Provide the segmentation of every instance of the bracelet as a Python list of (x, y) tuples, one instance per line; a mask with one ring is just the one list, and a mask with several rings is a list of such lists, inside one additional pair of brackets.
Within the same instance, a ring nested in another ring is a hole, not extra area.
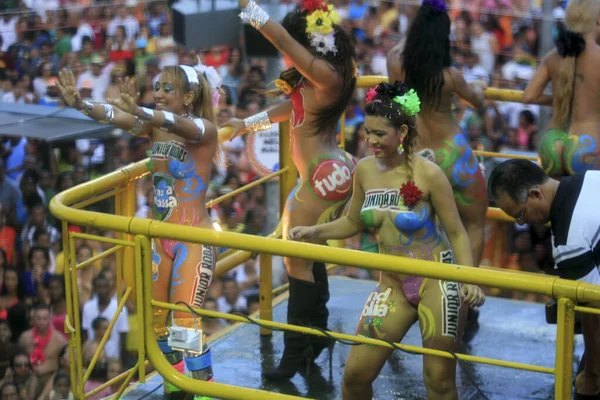
[(250, 133), (259, 131), (263, 131), (271, 128), (271, 122), (268, 113), (264, 111), (249, 117), (243, 120), (245, 124), (247, 129)]
[(173, 134), (175, 126), (175, 122), (173, 113), (165, 111), (163, 111), (164, 119), (162, 126), (165, 130)]
[(252, 0), (248, 4), (242, 11), (239, 15), (243, 22), (248, 23), (253, 27), (258, 30), (262, 28), (267, 22), (270, 18), (269, 15)]
[(154, 110), (145, 107), (141, 107), (142, 115), (141, 114), (141, 119), (146, 122), (151, 122), (154, 118)]
[(205, 126), (203, 120), (200, 118), (195, 118), (190, 120), (197, 126), (197, 131), (195, 139), (189, 141), (192, 143), (196, 143), (200, 141), (204, 136), (205, 132)]
[(94, 107), (93, 103), (92, 103), (88, 101), (84, 101), (83, 104), (82, 113), (88, 116), (92, 113)]
[(110, 124), (114, 120), (115, 116), (114, 109), (112, 105), (108, 104), (102, 104), (104, 109), (104, 115), (102, 122)]
[(134, 135), (137, 135), (141, 133), (143, 127), (144, 121), (138, 117), (136, 115), (133, 127), (129, 130), (130, 133)]

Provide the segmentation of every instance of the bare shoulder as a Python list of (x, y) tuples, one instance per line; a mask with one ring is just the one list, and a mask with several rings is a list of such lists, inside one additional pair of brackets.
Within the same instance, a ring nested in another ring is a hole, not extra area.
[(358, 173), (363, 174), (373, 170), (374, 164), (374, 160), (375, 160), (374, 156), (370, 156), (363, 158), (358, 161), (355, 168), (355, 172)]
[(434, 182), (441, 178), (446, 179), (446, 176), (440, 167), (434, 162), (428, 159), (417, 154), (413, 154), (413, 169), (418, 172), (421, 177), (429, 182)]

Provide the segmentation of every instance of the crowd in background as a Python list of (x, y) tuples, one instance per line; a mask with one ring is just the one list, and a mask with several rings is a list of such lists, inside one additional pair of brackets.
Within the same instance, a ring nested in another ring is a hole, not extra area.
[[(260, 93), (277, 77), (267, 75), (267, 60), (246, 57), (242, 48), (223, 47), (183, 50), (173, 39), (169, 4), (163, 1), (27, 0), (3, 0), (0, 12), (0, 103), (33, 104), (62, 108), (56, 87), (58, 70), (68, 68), (75, 74), (82, 98), (100, 101), (119, 96), (118, 79), (134, 75), (140, 84), (140, 105), (154, 107), (153, 88), (163, 65), (195, 64), (197, 55), (205, 65), (216, 67), (223, 78), (223, 91), (217, 116), (219, 125), (232, 117), (245, 118), (277, 101)], [(18, 398), (69, 399), (69, 355), (64, 327), (66, 309), (61, 224), (49, 213), (48, 204), (55, 194), (107, 172), (103, 166), (110, 161), (118, 167), (146, 158), (150, 145), (147, 140), (122, 133), (112, 145), (116, 151), (107, 152), (107, 142), (84, 137), (70, 142), (51, 143), (26, 137), (0, 137), (0, 387), (18, 392)], [(537, 68), (540, 33), (539, 2), (496, 0), (451, 2), (453, 63), (469, 80), (484, 79), (493, 87), (523, 89)], [(403, 38), (418, 5), (399, 2), (332, 0), (356, 41), (359, 71), (363, 75), (386, 75), (386, 53)], [(473, 111), (456, 101), (455, 115), (474, 150), (534, 152), (540, 139), (539, 106), (489, 100), (485, 109)], [(83, 364), (87, 367), (117, 308), (116, 254), (90, 264), (77, 272), (83, 343)], [(236, 311), (250, 314), (258, 309), (258, 256), (231, 271), (227, 277), (212, 281), (205, 308), (226, 312)], [(135, 363), (136, 308), (130, 302), (119, 316), (109, 340), (86, 385), (87, 392)], [(220, 229), (266, 236), (267, 205), (265, 186), (260, 186), (212, 207), (211, 216)], [(513, 226), (508, 229), (507, 252), (501, 263), (504, 267), (531, 271), (552, 270), (548, 229)], [(246, 152), (246, 138), (238, 138), (223, 145), (228, 166), (216, 168), (209, 188), (208, 199), (219, 197), (259, 178)], [(360, 158), (368, 155), (363, 124), (364, 89), (358, 89), (345, 114), (345, 149)], [(137, 217), (151, 217), (153, 196), (151, 181), (143, 179), (138, 184)], [(111, 246), (97, 241), (76, 239), (76, 259), (80, 264)], [(345, 242), (347, 247), (372, 252), (377, 248), (374, 237), (366, 233)], [(375, 279), (375, 273), (356, 268), (340, 267), (334, 273), (356, 278)], [(286, 282), (282, 260), (274, 258), (274, 287)], [(210, 335), (226, 325), (226, 321), (206, 319), (203, 330)], [(112, 237), (116, 234), (72, 225), (68, 230)], [(565, 14), (558, 2), (552, 16), (560, 20)], [(99, 398), (113, 392), (110, 387), (91, 398)]]

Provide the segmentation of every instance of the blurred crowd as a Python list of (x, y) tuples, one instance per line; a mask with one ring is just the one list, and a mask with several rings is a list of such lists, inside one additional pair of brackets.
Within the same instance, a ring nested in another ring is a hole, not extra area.
[[(37, 104), (52, 107), (63, 107), (56, 88), (58, 70), (68, 67), (74, 74), (83, 98), (98, 101), (117, 97), (119, 78), (135, 76), (139, 81), (141, 106), (154, 107), (153, 88), (163, 65), (196, 64), (196, 56), (206, 65), (215, 67), (223, 77), (223, 91), (217, 116), (219, 125), (232, 117), (244, 118), (266, 108), (275, 101), (260, 93), (277, 77), (268, 75), (267, 60), (247, 57), (243, 48), (216, 47), (185, 50), (173, 40), (170, 4), (164, 1), (112, 0), (5, 0), (0, 3), (0, 103)], [(66, 312), (61, 222), (52, 217), (47, 206), (55, 194), (108, 172), (105, 167), (110, 162), (118, 167), (146, 158), (150, 142), (119, 131), (109, 153), (106, 141), (86, 137), (55, 143), (25, 137), (0, 137), (0, 384), (2, 395), (15, 393), (15, 399), (70, 399), (69, 355), (64, 327)], [(540, 1), (476, 0), (451, 1), (453, 63), (469, 80), (484, 79), (493, 87), (523, 89), (533, 75), (539, 59)], [(401, 2), (332, 0), (356, 42), (359, 70), (362, 75), (386, 75), (386, 53), (403, 39), (418, 4)], [(539, 106), (489, 100), (484, 110), (472, 111), (459, 102), (455, 104), (456, 118), (474, 149), (505, 152), (533, 152), (537, 147), (541, 131)], [(82, 329), (84, 367), (88, 367), (95, 351), (117, 309), (116, 258), (114, 254), (76, 271)], [(250, 314), (258, 309), (258, 256), (232, 270), (226, 277), (213, 281), (205, 304), (207, 309)], [(87, 382), (87, 392), (136, 363), (134, 304), (130, 302), (117, 318), (114, 329)], [(267, 235), (267, 187), (260, 185), (250, 191), (231, 198), (213, 207), (210, 213), (218, 229), (260, 235)], [(552, 270), (548, 229), (513, 226), (501, 234), (507, 239), (506, 251), (499, 263), (504, 267), (529, 271)], [(216, 165), (207, 198), (217, 198), (261, 177), (246, 153), (246, 138), (237, 138), (222, 145), (228, 161), (226, 167)], [(364, 89), (358, 89), (345, 112), (345, 148), (359, 158), (369, 155), (364, 139), (363, 114)], [(151, 217), (153, 194), (150, 180), (138, 181), (137, 217)], [(110, 244), (76, 238), (76, 257), (79, 264), (109, 248)], [(366, 232), (344, 243), (349, 248), (376, 251), (376, 240)], [(333, 273), (355, 278), (376, 279), (375, 274), (358, 268), (338, 267)], [(274, 257), (274, 287), (287, 282), (281, 258)], [(205, 334), (213, 334), (228, 324), (224, 321), (207, 319), (202, 323)], [(92, 228), (70, 226), (68, 230), (115, 238), (114, 232), (100, 232)], [(552, 16), (559, 21), (565, 14), (558, 2)], [(114, 391), (109, 387), (91, 398), (100, 398)], [(282, 0), (283, 6), (294, 7), (293, 1)], [(521, 298), (518, 293), (494, 293)], [(490, 223), (488, 233), (501, 225)], [(485, 167), (495, 160), (480, 160)]]

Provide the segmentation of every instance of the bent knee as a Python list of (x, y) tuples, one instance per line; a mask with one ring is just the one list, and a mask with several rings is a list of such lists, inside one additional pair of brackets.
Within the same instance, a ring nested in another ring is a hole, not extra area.
[(425, 366), (423, 371), (424, 381), (426, 388), (434, 393), (442, 395), (456, 390), (456, 385), (455, 368), (445, 368), (436, 363), (435, 365), (431, 367)]
[(366, 386), (370, 386), (374, 382), (377, 377), (377, 374), (373, 374), (372, 368), (359, 367), (355, 367), (349, 364), (347, 364), (344, 371), (343, 384), (347, 389), (356, 388), (361, 388)]

